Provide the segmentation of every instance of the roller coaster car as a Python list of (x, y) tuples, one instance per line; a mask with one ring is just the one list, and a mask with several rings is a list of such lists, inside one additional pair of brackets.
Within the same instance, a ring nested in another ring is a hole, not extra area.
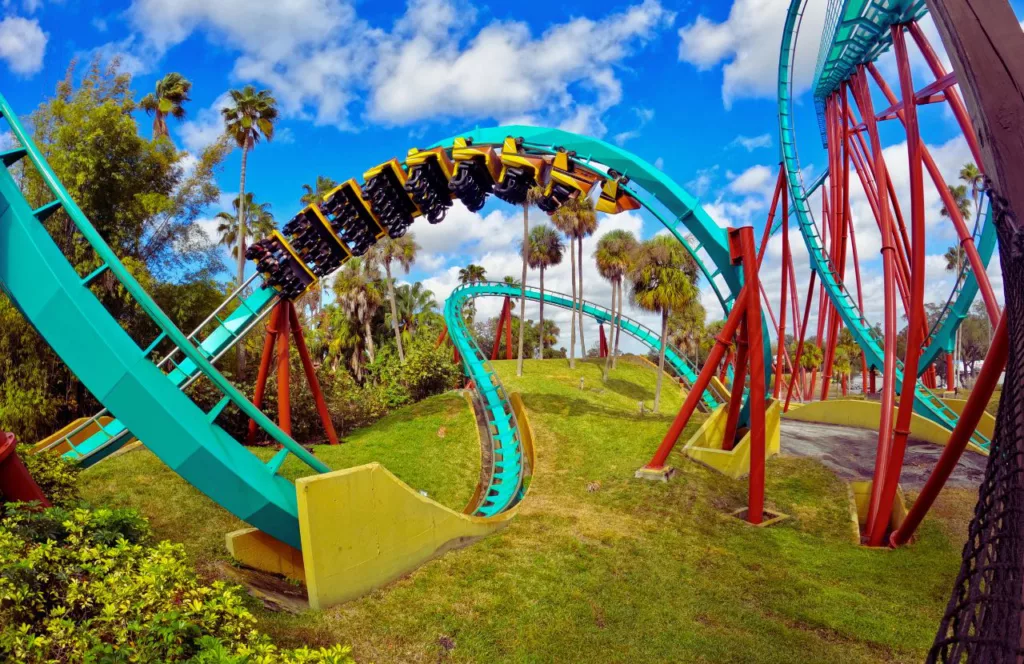
[(454, 140), (452, 151), (452, 157), (455, 163), (455, 172), (449, 183), (449, 188), (470, 211), (479, 211), (484, 205), (487, 195), (491, 193), (495, 184), (500, 178), (502, 170), (501, 160), (493, 146), (473, 146), (471, 139), (459, 137)]
[(577, 196), (588, 196), (600, 176), (594, 172), (576, 165), (572, 159), (576, 153), (568, 153), (560, 148), (552, 160), (548, 174), (549, 178), (544, 190), (544, 194), (537, 204), (539, 208), (549, 214), (553, 213), (570, 199)]
[(449, 182), (453, 175), (454, 165), (444, 148), (435, 148), (423, 151), (413, 148), (408, 153), (406, 164), (408, 171), (408, 177), (404, 187), (406, 191), (431, 224), (436, 224), (443, 220), (452, 203), (452, 194), (449, 188)]
[(312, 270), (317, 277), (323, 277), (340, 267), (349, 257), (350, 253), (340, 238), (336, 235), (319, 208), (311, 205), (300, 212), (283, 226), (283, 230), (292, 247), (307, 264), (312, 264)]
[(328, 193), (319, 207), (321, 211), (327, 218), (332, 229), (348, 246), (354, 256), (362, 256), (375, 241), (387, 233), (370, 207), (355, 179), (350, 179)]
[(504, 142), (501, 155), (502, 170), (497, 183), (494, 188), (495, 195), (507, 202), (514, 205), (520, 205), (526, 201), (529, 190), (534, 186), (544, 181), (547, 164), (543, 157), (539, 156), (528, 155), (522, 151), (522, 139), (507, 137)]
[(303, 261), (288, 244), (287, 240), (275, 230), (272, 235), (257, 242), (247, 248), (245, 255), (247, 259), (255, 261), (257, 271), (264, 276), (266, 284), (276, 289), (285, 299), (296, 299), (318, 280)]
[[(597, 211), (612, 214), (616, 214), (625, 211), (638, 209), (642, 206), (635, 198), (627, 193), (623, 186), (628, 180), (624, 178), (618, 178), (616, 173), (615, 179), (606, 180), (602, 188), (601, 194), (595, 206)], [(612, 175), (613, 171), (608, 174)]]
[(405, 191), (406, 175), (400, 164), (395, 158), (371, 169), (364, 174), (365, 183), (363, 188), (372, 210), (392, 238), (397, 238), (404, 235), (415, 217), (423, 213)]

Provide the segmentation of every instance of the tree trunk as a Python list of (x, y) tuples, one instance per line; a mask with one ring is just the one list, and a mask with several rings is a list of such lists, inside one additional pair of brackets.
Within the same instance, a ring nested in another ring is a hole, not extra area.
[(404, 351), (398, 321), (398, 316), (394, 285), (391, 273), (390, 265), (390, 261), (384, 262), (388, 285), (388, 296), (392, 317), (392, 327), (395, 335), (397, 348), (401, 364), (405, 362)]
[(667, 341), (668, 309), (662, 311), (662, 324), (660, 344), (659, 355), (658, 371), (653, 411), (658, 414), (659, 408), (664, 370), (665, 356), (665, 348)]
[(539, 315), (540, 325), (540, 359), (544, 359), (545, 342), (544, 319), (544, 274), (545, 268), (543, 264), (540, 267), (540, 311)]
[(586, 351), (584, 337), (583, 294), (583, 239), (581, 236), (577, 242), (577, 247), (579, 260), (577, 265), (579, 273), (579, 288), (578, 292), (579, 306), (579, 325), (580, 339), (581, 357), (586, 358)]
[(614, 341), (616, 314), (616, 292), (615, 281), (613, 278), (612, 282), (611, 321), (610, 319), (609, 333), (610, 335), (606, 343), (608, 342), (608, 351), (606, 355), (603, 372), (603, 380), (607, 381), (609, 373), (611, 360), (613, 355), (611, 347)]
[(617, 359), (622, 322), (621, 323), (623, 304), (622, 278), (618, 277), (613, 287), (613, 291), (617, 292), (618, 304), (616, 318), (616, 324), (613, 329), (614, 337), (611, 368), (614, 370), (617, 364)]
[(371, 323), (371, 317), (368, 316), (364, 321), (364, 338), (370, 362), (373, 363), (375, 360), (375, 349), (372, 336)]
[[(525, 310), (525, 297), (527, 277), (528, 261), (528, 253), (529, 229), (528, 225), (529, 207), (525, 202), (523, 208), (523, 231), (522, 264), (521, 294), (520, 303), (520, 324), (518, 345), (517, 376), (522, 376), (524, 359), (523, 354), (524, 350)], [(541, 341), (543, 357), (543, 336)]]
[[(244, 283), (246, 242), (246, 219), (245, 190), (248, 148), (243, 146), (242, 150), (240, 184), (239, 191), (239, 203), (237, 217), (237, 226), (236, 230), (237, 248), (236, 266), (237, 270), (237, 284), (239, 288)], [(236, 344), (237, 372), (236, 380), (240, 381), (244, 379), (245, 365), (245, 345), (241, 342)]]
[(569, 252), (571, 260), (572, 286), (572, 298), (571, 329), (570, 342), (569, 365), (571, 369), (575, 368), (576, 325), (576, 295), (577, 291), (576, 284), (576, 266), (575, 239), (570, 235), (570, 248)]

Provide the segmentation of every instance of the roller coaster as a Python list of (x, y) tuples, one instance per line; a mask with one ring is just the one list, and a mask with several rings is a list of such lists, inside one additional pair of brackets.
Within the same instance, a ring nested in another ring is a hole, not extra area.
[[(789, 408), (814, 299), (818, 301), (817, 337), (825, 351), (820, 399), (828, 399), (838, 331), (847, 328), (862, 352), (863, 374), (882, 370), (881, 422), (867, 541), (881, 544), (906, 442), (907, 419), (915, 412), (985, 450), (991, 442), (942, 401), (931, 365), (939, 352), (949, 350), (957, 329), (979, 292), (993, 327), (1006, 331), (985, 270), (997, 243), (990, 202), (981, 205), (972, 231), (959, 213), (918, 130), (916, 107), (932, 103), (948, 102), (979, 165), (977, 140), (956, 89), (956, 74), (945, 71), (917, 23), (927, 11), (922, 0), (830, 0), (815, 80), (814, 98), (829, 167), (812, 183), (805, 186), (797, 149), (793, 77), (797, 39), (807, 0), (793, 0), (787, 14), (780, 52), (778, 98), (782, 169), (755, 266), (691, 195), (647, 161), (604, 141), (556, 129), (522, 126), (475, 129), (388, 160), (341, 184), (245, 252), (256, 271), (191, 333), (179, 331), (128, 271), (69, 195), (5, 99), (0, 96), (0, 110), (19, 146), (1, 154), (5, 168), (0, 175), (0, 288), (103, 406), (102, 412), (69, 425), (37, 446), (40, 451), (54, 450), (86, 466), (99, 462), (136, 437), (176, 473), (240, 519), (291, 547), (301, 547), (295, 486), (278, 472), (292, 454), (317, 474), (331, 470), (254, 406), (213, 365), (261, 322), (280, 300), (293, 300), (383, 238), (401, 238), (418, 218), (440, 224), (456, 200), (473, 212), (482, 209), (490, 195), (512, 205), (522, 205), (535, 185), (544, 191), (537, 207), (551, 215), (573, 197), (591, 197), (600, 213), (645, 209), (688, 251), (731, 324), (708, 364), (699, 369), (669, 347), (666, 359), (692, 389), (682, 412), (648, 467), (660, 469), (694, 406), (730, 409), (731, 426), (770, 405), (763, 388), (775, 378), (775, 401), (788, 372), (785, 402)], [(469, 512), (487, 519), (506, 513), (523, 499), (528, 462), (514, 409), (502, 383), (466, 327), (462, 308), (476, 296), (520, 296), (520, 288), (484, 282), (457, 288), (445, 302), (443, 317), (485, 415), (492, 451), (486, 484)], [(933, 179), (968, 258), (938, 318), (929, 326), (923, 307), (924, 246), (923, 168)], [(849, 195), (850, 172), (856, 173), (866, 193), (883, 239), (885, 322), (881, 336), (866, 319)], [(111, 274), (160, 332), (141, 344), (122, 329), (91, 290), (98, 277)], [(911, 201), (905, 216), (885, 164), (876, 125), (896, 119), (906, 130), (911, 163)], [(97, 258), (87, 275), (76, 272), (42, 223), (62, 209)], [(282, 449), (265, 463), (217, 424), (227, 408), (240, 410)], [(782, 295), (778, 319), (755, 275), (769, 238), (778, 232), (784, 236)], [(715, 394), (707, 378), (724, 368), (743, 379), (747, 349), (730, 368), (726, 346), (745, 346), (750, 334), (751, 389)], [(33, 210), (9, 170), (24, 159), (43, 177), (55, 200)], [(812, 270), (802, 317), (787, 236), (794, 222), (809, 253)], [(935, 81), (915, 90), (906, 53), (909, 33), (934, 74)], [(773, 366), (769, 333), (785, 338), (787, 298), (800, 339), (794, 358), (782, 347)], [(212, 410), (202, 410), (184, 390), (204, 378), (222, 395)], [(901, 98), (894, 94), (874, 62), (891, 48), (896, 53)], [(653, 350), (661, 345), (656, 333), (625, 317), (621, 328)], [(901, 362), (895, 351), (899, 303), (909, 318), (907, 354)], [(526, 298), (571, 307), (569, 296), (526, 288)], [(868, 85), (872, 79), (891, 107), (876, 113)], [(586, 301), (584, 314), (611, 323), (611, 311)], [(816, 219), (811, 200), (817, 192), (822, 200), (822, 218)], [(857, 298), (847, 283), (852, 270)], [(773, 219), (780, 196), (783, 214)]]

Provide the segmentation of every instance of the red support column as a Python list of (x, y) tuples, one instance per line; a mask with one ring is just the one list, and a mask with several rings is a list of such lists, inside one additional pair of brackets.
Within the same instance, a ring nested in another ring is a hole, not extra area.
[(731, 340), (737, 329), (741, 318), (746, 312), (747, 297), (756, 297), (757, 291), (744, 286), (734, 304), (699, 375), (688, 393), (685, 401), (672, 423), (657, 451), (647, 465), (647, 469), (662, 469), (665, 463), (709, 383), (730, 344)]
[[(266, 333), (264, 346), (255, 387), (253, 402), (256, 408), (261, 408), (265, 394), (265, 390), (282, 311), (283, 302), (279, 302), (275, 306), (274, 310), (271, 314)], [(248, 426), (248, 434), (247, 439), (249, 444), (254, 444), (257, 427), (255, 421), (250, 418)]]
[[(802, 355), (809, 318), (810, 308), (812, 303), (816, 274), (812, 269), (809, 284), (803, 319), (801, 325), (801, 330), (794, 360), (794, 367), (800, 367), (800, 362)], [(793, 385), (796, 378), (796, 370), (791, 377), (783, 412), (788, 412), (793, 390)], [(813, 395), (813, 383), (807, 393)], [(813, 382), (813, 372), (812, 374), (812, 384)]]
[[(513, 359), (512, 326), (512, 307), (510, 299), (506, 296), (507, 317), (505, 334), (506, 332), (506, 360), (510, 360)], [(523, 333), (521, 329), (519, 333)]]
[(296, 313), (294, 306), (289, 306), (289, 310), (292, 334), (303, 366), (305, 375), (324, 429), (331, 445), (338, 445), (339, 441), (325, 401), (322, 392), (309, 352), (304, 339), (303, 331)]
[(924, 194), (920, 136), (917, 119), (915, 95), (910, 64), (902, 25), (893, 25), (891, 31), (903, 98), (910, 180), (912, 252), (911, 261), (911, 303), (908, 326), (907, 348), (904, 360), (904, 378), (892, 446), (883, 478), (875, 477), (875, 481), (882, 480), (882, 492), (871, 490), (874, 507), (868, 510), (875, 515), (874, 521), (870, 523), (869, 544), (876, 547), (883, 543), (903, 463), (915, 398), (914, 391), (921, 350), (921, 313), (924, 297), (925, 245)]
[(914, 533), (948, 479), (970, 441), (1008, 359), (1008, 341), (1007, 318), (1005, 314), (1001, 318), (974, 387), (970, 394), (956, 425), (932, 472), (900, 527), (890, 536), (890, 546), (897, 547), (906, 543)]
[(746, 380), (748, 348), (745, 320), (745, 316), (740, 323), (737, 335), (737, 349), (734, 370), (734, 383), (731, 391), (727, 414), (727, 419), (723, 437), (722, 449), (728, 451), (734, 448), (739, 415), (742, 409), (742, 405)]
[(506, 296), (504, 299), (502, 308), (499, 316), (490, 358), (492, 361), (498, 359), (502, 335), (510, 309), (510, 298)]
[(946, 374), (947, 390), (951, 391), (956, 390), (954, 361), (953, 354), (947, 351), (946, 356)]
[[(282, 311), (277, 339), (277, 378), (278, 400), (278, 425), (287, 435), (291, 436), (290, 389), (290, 355), (289, 348), (290, 318), (286, 312)], [(281, 304), (286, 307), (291, 305), (290, 301), (286, 301)]]
[(719, 380), (724, 384), (728, 374), (728, 368), (732, 362), (734, 351), (731, 342), (727, 342), (728, 348), (725, 356), (725, 360), (721, 365), (719, 376)]
[(877, 392), (876, 387), (876, 368), (872, 365), (869, 370), (870, 376), (869, 390), (869, 394), (874, 394)]
[(746, 303), (746, 315), (750, 381), (750, 462), (747, 521), (752, 524), (759, 524), (763, 521), (764, 505), (765, 447), (765, 401), (764, 360), (762, 341), (762, 324), (758, 293), (758, 274), (756, 262), (753, 230), (750, 226), (731, 230), (729, 234), (735, 236), (740, 246), (745, 283), (750, 290)]
[(603, 323), (599, 323), (599, 358), (606, 358), (608, 355), (608, 347), (604, 328)]
[(37, 501), (43, 509), (52, 505), (31, 475), (16, 451), (16, 439), (13, 433), (0, 432), (0, 491), (6, 501), (15, 502), (30, 502)]

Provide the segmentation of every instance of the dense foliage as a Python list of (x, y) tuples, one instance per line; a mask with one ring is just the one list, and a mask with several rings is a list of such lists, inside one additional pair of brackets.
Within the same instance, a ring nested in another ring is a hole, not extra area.
[(352, 662), (347, 646), (317, 649), (279, 650), (266, 635), (255, 629), (255, 618), (246, 607), (244, 594), (220, 581), (208, 586), (200, 582), (187, 562), (183, 547), (166, 542), (150, 544), (148, 523), (131, 510), (96, 510), (52, 508), (40, 511), (12, 505), (0, 524), (0, 660), (26, 662), (62, 661), (147, 662)]

